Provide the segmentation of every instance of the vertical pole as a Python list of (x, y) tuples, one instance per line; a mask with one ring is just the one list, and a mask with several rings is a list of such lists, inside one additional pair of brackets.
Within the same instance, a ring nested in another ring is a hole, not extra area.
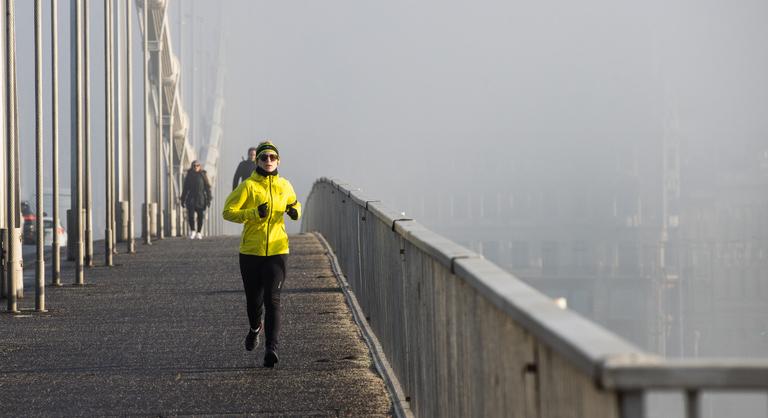
[(179, 231), (179, 226), (174, 219), (180, 208), (177, 203), (180, 192), (175, 186), (175, 177), (174, 160), (177, 153), (176, 148), (176, 144), (174, 140), (174, 114), (177, 109), (177, 101), (179, 85), (176, 75), (178, 70), (172, 64), (171, 69), (174, 79), (174, 97), (171, 98), (171, 104), (168, 119), (167, 138), (168, 136), (168, 155), (166, 169), (168, 179), (167, 194), (167, 203), (169, 215), (169, 233), (173, 236), (180, 236)]
[[(117, 220), (118, 206), (123, 200), (124, 190), (123, 179), (124, 159), (121, 158), (123, 152), (122, 147), (122, 114), (121, 43), (121, 12), (119, 0), (111, 0), (112, 29), (111, 33), (113, 49), (111, 53), (113, 81), (113, 144), (114, 152), (112, 153), (113, 167), (113, 194), (112, 217), (113, 253), (117, 254)], [(120, 227), (122, 231), (122, 224)]]
[[(15, 16), (14, 10), (13, 46), (14, 50), (14, 64), (12, 67), (12, 77), (14, 89), (13, 96), (13, 102), (14, 132), (13, 136), (15, 152), (15, 163), (14, 186), (15, 200), (17, 204), (16, 208), (19, 208), (20, 198), (20, 184), (21, 176), (20, 169), (21, 165), (20, 154), (19, 114), (18, 93), (16, 55)], [(17, 293), (17, 299), (23, 298), (24, 287), (23, 286), (23, 265), (22, 252), (15, 253), (16, 260), (11, 260), (12, 265), (18, 270), (17, 280), (15, 284)], [(22, 224), (20, 218), (17, 218), (18, 238), (12, 242), (21, 244), (21, 232)]]
[(16, 165), (17, 161), (16, 156), (18, 152), (15, 136), (15, 81), (13, 68), (15, 67), (14, 10), (14, 0), (6, 0), (6, 37), (5, 41), (6, 65), (6, 119), (7, 159), (7, 199), (6, 214), (8, 241), (6, 267), (7, 281), (7, 311), (12, 312), (17, 312), (17, 284), (21, 278), (15, 265), (20, 255), (15, 254), (18, 249), (14, 244), (20, 238), (18, 229), (19, 219), (19, 214), (16, 185), (17, 169)]
[(164, 225), (163, 178), (162, 174), (163, 156), (163, 107), (164, 109), (162, 62), (162, 43), (164, 27), (164, 17), (161, 21), (159, 30), (155, 35), (156, 72), (157, 94), (157, 102), (156, 115), (157, 119), (156, 150), (156, 171), (157, 187), (156, 191), (157, 213), (157, 235), (158, 239), (164, 239)]
[[(120, 0), (111, 0), (110, 5), (112, 10), (111, 17), (111, 43), (112, 53), (110, 59), (112, 64), (112, 85), (114, 114), (113, 118), (114, 166), (115, 178), (114, 193), (115, 209), (114, 218), (117, 225), (117, 210), (119, 203), (122, 199), (122, 193), (123, 187), (119, 180), (121, 179), (120, 172), (123, 167), (120, 157), (122, 153), (121, 145), (122, 111), (121, 98), (122, 83), (121, 76), (121, 28), (121, 10), (119, 6)], [(117, 245), (117, 240), (115, 240), (115, 248)], [(117, 228), (114, 229), (116, 235)]]
[(84, 116), (83, 120), (84, 168), (83, 186), (84, 190), (85, 222), (85, 253), (84, 260), (85, 266), (89, 267), (93, 266), (93, 203), (91, 161), (92, 150), (91, 129), (91, 122), (90, 117), (91, 113), (90, 56), (90, 37), (89, 0), (83, 0), (83, 7), (82, 22), (83, 34), (82, 38), (83, 46), (83, 84)]
[(79, 41), (77, 37), (77, 29), (78, 21), (77, 17), (79, 0), (70, 0), (65, 4), (68, 4), (69, 12), (68, 16), (69, 24), (69, 45), (67, 50), (69, 51), (69, 84), (68, 82), (70, 117), (68, 122), (69, 134), (69, 146), (70, 162), (68, 166), (69, 174), (70, 191), (69, 198), (70, 202), (69, 209), (66, 213), (66, 223), (68, 231), (68, 238), (66, 246), (66, 259), (75, 263), (77, 251), (77, 219), (74, 215), (77, 204), (77, 176), (75, 163), (77, 159), (76, 146), (77, 131), (76, 116), (78, 99), (77, 84), (77, 70), (78, 62), (75, 57), (75, 52)]
[[(179, 198), (181, 193), (181, 168), (185, 149), (181, 148), (177, 152), (180, 156), (178, 165), (173, 165), (171, 169), (175, 171), (175, 181), (174, 186), (176, 193), (173, 204), (176, 209), (176, 215), (175, 217), (177, 237), (185, 237), (183, 229), (183, 216)], [(180, 68), (184, 68), (184, 26), (184, 15), (185, 3), (179, 1), (177, 4), (179, 31), (177, 41), (178, 46), (177, 50)], [(176, 87), (176, 91), (182, 90), (183, 78), (182, 74), (178, 75)], [(175, 139), (174, 130), (172, 129), (169, 135), (171, 141), (175, 143)], [(179, 109), (180, 118), (179, 121), (183, 127), (183, 112)]]
[[(215, 235), (215, 228), (216, 220), (211, 215), (215, 209), (215, 206), (212, 201), (211, 206), (206, 209), (206, 219), (208, 223), (208, 227), (207, 236), (211, 236)], [(216, 188), (214, 181), (211, 186), (211, 199), (214, 200), (214, 191)]]
[[(184, 171), (184, 166), (183, 162), (186, 157), (186, 152), (185, 145), (182, 145), (182, 149), (180, 151), (180, 155), (177, 174), (177, 184), (176, 186), (180, 197), (183, 189)], [(185, 215), (186, 209), (181, 207), (181, 200), (179, 200), (177, 204), (179, 212), (178, 218), (179, 230), (179, 236), (183, 237), (187, 236), (188, 232), (186, 229)], [(186, 144), (187, 140), (185, 134), (185, 138), (182, 144)]]
[(166, 160), (167, 192), (167, 206), (168, 210), (169, 236), (174, 236), (175, 232), (172, 227), (174, 223), (172, 219), (171, 219), (176, 212), (175, 203), (176, 199), (175, 198), (176, 192), (174, 186), (174, 181), (173, 177), (174, 173), (173, 166), (174, 153), (173, 126), (173, 116), (175, 105), (175, 101), (172, 97), (170, 111), (168, 117), (168, 157)]
[(144, 151), (145, 183), (144, 200), (145, 204), (144, 211), (143, 227), (144, 231), (144, 244), (151, 244), (151, 231), (150, 227), (151, 219), (151, 155), (149, 125), (149, 79), (148, 75), (149, 57), (149, 45), (148, 43), (149, 21), (148, 17), (149, 13), (149, 0), (144, 0), (143, 5), (143, 26), (144, 30), (143, 43), (143, 67), (144, 89)]
[(126, 65), (126, 156), (126, 171), (127, 175), (126, 182), (126, 198), (128, 202), (128, 207), (127, 211), (128, 223), (127, 250), (130, 254), (135, 252), (134, 231), (134, 227), (132, 177), (132, 172), (133, 168), (132, 163), (132, 126), (133, 120), (132, 105), (132, 47), (131, 0), (125, 0), (126, 10), (125, 32), (126, 42), (126, 53), (125, 57)]
[(52, 286), (61, 286), (60, 267), (60, 245), (58, 231), (60, 222), (59, 205), (58, 151), (58, 57), (57, 22), (57, 0), (51, 0), (51, 82), (52, 136), (52, 213), (54, 233), (52, 239), (51, 275), (52, 279)]
[(75, 142), (75, 202), (73, 216), (76, 226), (75, 280), (76, 285), (84, 285), (84, 243), (83, 218), (82, 214), (83, 210), (83, 140), (84, 136), (82, 119), (83, 115), (83, 74), (82, 61), (83, 55), (82, 46), (83, 32), (82, 23), (83, 9), (81, 1), (75, 0), (75, 52), (74, 56), (75, 64), (75, 104), (74, 118), (76, 134), (74, 138)]
[[(199, 78), (197, 74), (197, 60), (198, 56), (197, 49), (189, 47), (190, 68), (189, 92), (191, 108), (187, 138), (194, 149), (198, 150), (197, 144), (198, 142), (197, 121), (198, 117), (197, 108), (197, 94), (198, 88), (197, 86)], [(193, 46), (197, 43), (195, 27), (198, 22), (196, 14), (196, 6), (197, 2), (190, 2), (191, 13), (190, 32), (190, 40), (189, 45)]]
[[(6, 220), (8, 199), (6, 198), (8, 190), (6, 190), (8, 172), (6, 143), (7, 139), (4, 134), (0, 136), (0, 141), (4, 142), (0, 149), (0, 158), (2, 159), (0, 179), (0, 205), (2, 205), (0, 218), (0, 299), (6, 298), (6, 290), (8, 287), (6, 283), (7, 276), (6, 271), (6, 259), (7, 255), (6, 250), (8, 243)], [(5, 97), (6, 78), (1, 76), (5, 73), (4, 70), (0, 72), (0, 97)], [(3, 123), (5, 112), (5, 100), (0, 98), (0, 126), (4, 127)], [(5, 63), (5, 42), (0, 35), (0, 42), (4, 43), (0, 51), (1, 61)], [(0, 16), (5, 16), (5, 2), (0, 2)], [(3, 69), (5, 68), (5, 64), (3, 64)]]
[(108, 22), (106, 34), (109, 44), (108, 53), (107, 57), (108, 61), (109, 103), (108, 105), (109, 113), (108, 125), (109, 129), (108, 141), (109, 156), (108, 161), (110, 170), (107, 177), (108, 183), (110, 190), (109, 194), (110, 198), (108, 206), (110, 223), (109, 228), (111, 232), (109, 238), (112, 254), (115, 254), (116, 230), (116, 204), (117, 200), (116, 196), (115, 177), (115, 124), (116, 114), (115, 110), (114, 57), (114, 23), (113, 12), (114, 0), (105, 0), (105, 11), (109, 20)]
[(110, 64), (111, 50), (111, 16), (110, 11), (111, 0), (105, 0), (104, 5), (104, 49), (105, 71), (105, 144), (105, 194), (106, 198), (105, 213), (106, 218), (105, 223), (104, 241), (105, 247), (105, 266), (113, 266), (112, 237), (112, 230), (111, 209), (112, 205), (111, 186), (111, 139), (112, 131), (111, 126), (112, 114), (111, 110), (112, 104), (111, 85), (112, 81)]
[(41, 312), (45, 311), (45, 291), (44, 234), (43, 205), (43, 130), (42, 63), (42, 0), (35, 0), (34, 5), (35, 73), (35, 97), (36, 109), (35, 113), (36, 129), (36, 218), (37, 248), (36, 271), (36, 311)]

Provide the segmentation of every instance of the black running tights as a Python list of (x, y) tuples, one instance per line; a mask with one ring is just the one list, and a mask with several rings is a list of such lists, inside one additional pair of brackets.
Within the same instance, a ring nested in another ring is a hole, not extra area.
[(280, 322), (280, 298), (281, 290), (286, 274), (287, 255), (260, 256), (241, 254), (239, 256), (240, 269), (247, 301), (247, 311), (250, 327), (255, 330), (260, 327), (262, 319), (262, 304), (265, 309), (265, 326), (266, 348), (276, 350), (279, 342)]

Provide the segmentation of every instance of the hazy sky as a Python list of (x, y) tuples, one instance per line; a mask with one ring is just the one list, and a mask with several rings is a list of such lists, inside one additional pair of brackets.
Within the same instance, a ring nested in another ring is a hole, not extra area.
[[(180, 39), (175, 39), (176, 52), (188, 57), (194, 49), (215, 45), (216, 7), (223, 7), (227, 72), (222, 175), (227, 181), (246, 148), (268, 137), (278, 144), (283, 155), (282, 173), (291, 179), (303, 200), (317, 176), (338, 177), (360, 186), (397, 209), (404, 189), (446, 190), (457, 187), (502, 187), (508, 177), (524, 175), (514, 166), (522, 159), (538, 169), (531, 181), (575, 177), (601, 162), (602, 151), (624, 144), (658, 141), (662, 134), (665, 115), (676, 112), (682, 138), (716, 159), (726, 147), (767, 147), (768, 115), (768, 2), (752, 0), (730, 2), (681, 0), (636, 3), (595, 0), (585, 2), (433, 1), (395, 1), (345, 0), (275, 2), (235, 0), (213, 3), (202, 0), (183, 0), (195, 5), (195, 45), (180, 46)], [(22, 159), (33, 161), (32, 2), (19, 2), (17, 9), (21, 117)], [(92, 52), (94, 172), (100, 173), (103, 106), (101, 4), (92, 1)], [(68, 164), (68, 50), (60, 50), (62, 164)], [(61, 48), (68, 46), (67, 8), (59, 5)], [(33, 169), (31, 162), (24, 165), (23, 195), (32, 198)], [(184, 82), (195, 72), (200, 79), (214, 76), (190, 65), (181, 69)], [(176, 1), (168, 17), (173, 33), (179, 26)], [(141, 85), (135, 74), (135, 102), (140, 107)], [(141, 132), (141, 110), (136, 108), (134, 132)], [(134, 19), (135, 58), (139, 58), (138, 30)], [(181, 90), (189, 113), (191, 92)], [(142, 196), (141, 181), (137, 178), (135, 194)], [(199, 111), (196, 118), (202, 122), (211, 118)], [(142, 150), (137, 145), (135, 160), (139, 164)]]
[(676, 110), (684, 137), (701, 144), (767, 142), (768, 125), (768, 24), (768, 3), (757, 1), (720, 2), (714, 1), (631, 2), (597, 1), (580, 2), (436, 1), (323, 1), (266, 2), (229, 0), (227, 4), (227, 93), (225, 165), (234, 163), (246, 147), (266, 137), (274, 139), (284, 155), (282, 172), (293, 180), (300, 193), (306, 193), (316, 176), (340, 177), (381, 197), (397, 199), (399, 188), (446, 188), (504, 177), (514, 156), (542, 160), (542, 171), (564, 176), (592, 163), (600, 146), (658, 139), (662, 134), (665, 111)]

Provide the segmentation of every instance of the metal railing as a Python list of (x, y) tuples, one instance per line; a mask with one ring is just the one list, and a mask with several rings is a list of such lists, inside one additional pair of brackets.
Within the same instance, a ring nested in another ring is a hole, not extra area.
[(588, 417), (646, 418), (646, 395), (657, 390), (672, 390), (683, 394), (685, 417), (700, 417), (701, 394), (707, 390), (733, 390), (768, 391), (768, 361), (729, 359), (667, 360), (644, 351), (571, 311), (560, 309), (553, 301), (479, 255), (431, 231), (343, 182), (322, 178), (315, 182), (307, 202), (301, 230), (321, 232), (333, 249), (352, 291), (379, 342), (413, 415), (425, 417), (437, 416)]

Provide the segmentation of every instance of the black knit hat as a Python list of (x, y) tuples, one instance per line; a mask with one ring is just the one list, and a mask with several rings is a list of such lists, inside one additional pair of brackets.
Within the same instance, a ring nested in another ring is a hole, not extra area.
[(278, 157), (279, 159), (279, 152), (276, 146), (270, 141), (264, 141), (259, 144), (256, 150), (257, 154), (257, 159), (262, 153), (266, 152), (271, 151), (275, 153)]

